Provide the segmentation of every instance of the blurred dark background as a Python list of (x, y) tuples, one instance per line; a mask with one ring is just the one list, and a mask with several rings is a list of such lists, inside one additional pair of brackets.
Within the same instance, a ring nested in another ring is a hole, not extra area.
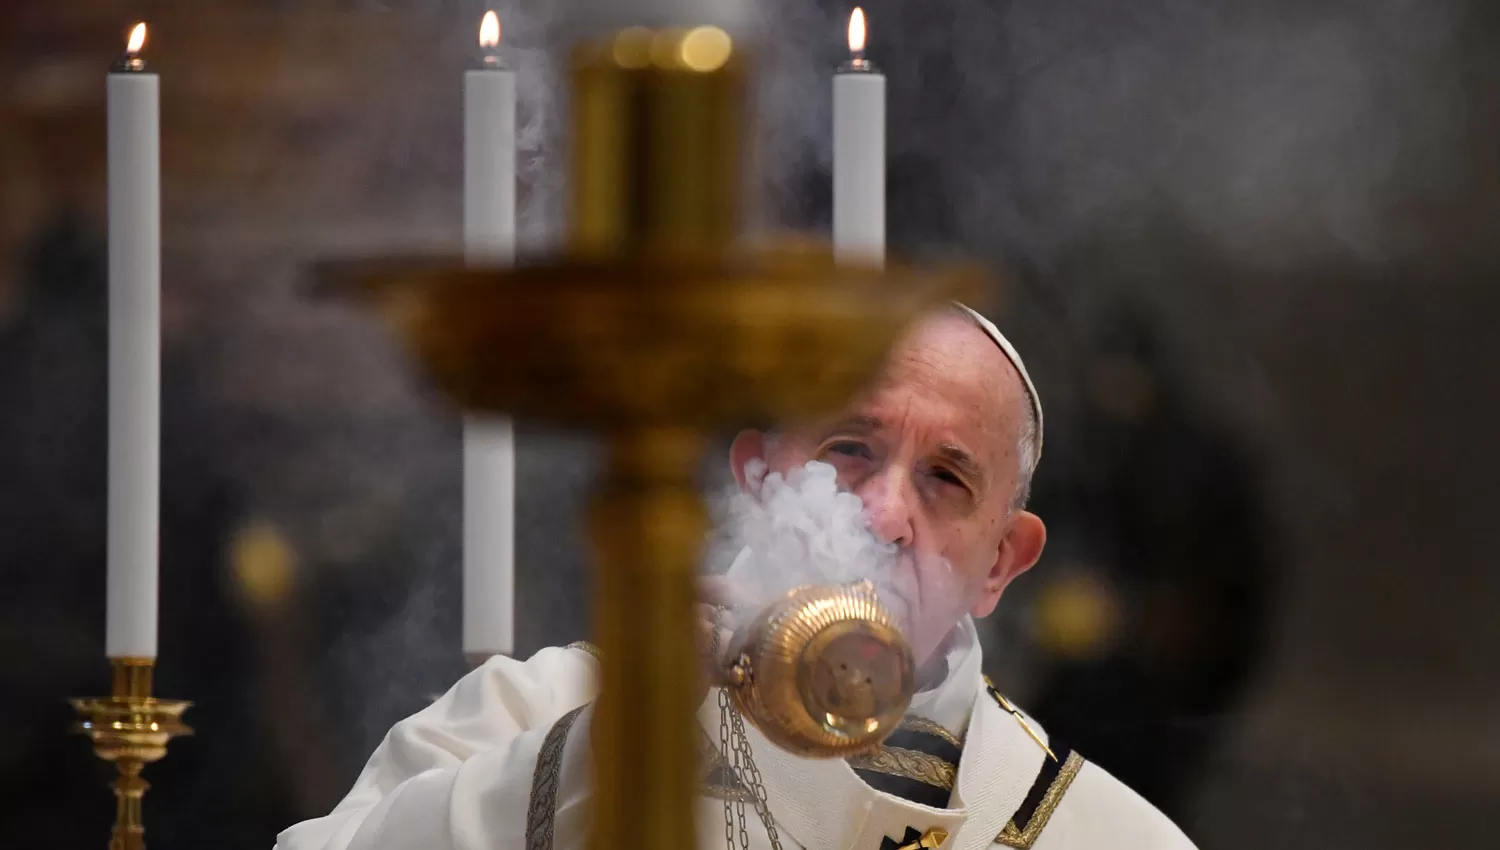
[[(889, 239), (898, 256), (971, 255), (992, 264), (1005, 284), (997, 317), (1025, 354), (1048, 407), (1047, 449), (1032, 502), (1053, 534), (1041, 565), (1016, 584), (985, 628), (989, 671), (1051, 730), (1143, 792), (1205, 848), (1491, 847), (1500, 782), (1500, 574), (1489, 561), (1496, 461), (1500, 222), (1500, 7), (1480, 0), (1075, 0), (870, 1), (872, 56), (890, 76)], [(157, 693), (194, 700), (196, 734), (148, 772), (147, 822), (153, 847), (268, 848), (279, 828), (332, 807), (384, 730), (464, 672), (458, 644), (459, 422), (365, 315), (303, 294), (309, 260), (404, 248), (455, 248), (460, 230), (460, 73), (469, 58), (479, 1), (82, 0), (0, 7), (0, 310), (0, 778), (0, 832), (20, 846), (101, 845), (112, 815), (105, 768), (74, 735), (65, 699), (108, 688), (103, 648), (105, 382), (104, 74), (132, 20), (150, 20), (149, 59), (162, 76), (164, 299), (161, 655)], [(840, 61), (846, 5), (817, 0), (756, 3), (763, 67), (758, 161), (763, 223), (821, 229), (828, 221), (828, 72)], [(522, 424), (519, 480), (520, 650), (587, 636), (586, 556), (576, 520), (595, 467), (591, 441)], [(499, 3), (521, 88), (522, 247), (539, 251), (557, 230), (563, 109), (546, 52), (553, 3)]]

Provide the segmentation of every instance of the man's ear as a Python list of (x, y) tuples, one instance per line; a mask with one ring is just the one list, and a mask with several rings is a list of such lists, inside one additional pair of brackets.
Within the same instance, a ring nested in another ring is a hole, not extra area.
[(738, 433), (731, 446), (729, 454), (731, 470), (739, 486), (744, 489), (747, 479), (745, 468), (751, 460), (764, 460), (766, 437), (763, 431), (748, 429)]
[(998, 550), (996, 558), (982, 585), (982, 595), (971, 610), (971, 614), (977, 618), (988, 616), (994, 609), (1008, 584), (1035, 564), (1043, 551), (1047, 535), (1045, 524), (1037, 515), (1025, 510), (1016, 513)]

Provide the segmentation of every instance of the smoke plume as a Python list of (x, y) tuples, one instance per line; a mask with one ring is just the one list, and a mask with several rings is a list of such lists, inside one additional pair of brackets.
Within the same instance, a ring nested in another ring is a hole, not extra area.
[(768, 472), (763, 462), (753, 460), (746, 470), (747, 486), (728, 495), (723, 501), (716, 539), (708, 552), (708, 572), (725, 574), (734, 587), (736, 607), (758, 610), (789, 589), (808, 584), (843, 584), (866, 578), (874, 582), (884, 602), (893, 594), (892, 576), (898, 555), (897, 546), (880, 541), (870, 530), (864, 518), (862, 501), (856, 494), (839, 490), (833, 466), (814, 460), (785, 474)]
[(746, 466), (746, 486), (728, 491), (717, 504), (717, 525), (705, 559), (705, 572), (727, 578), (730, 613), (722, 624), (731, 631), (750, 622), (789, 589), (807, 585), (842, 585), (866, 579), (872, 583), (882, 606), (892, 614), (919, 662), (928, 657), (963, 614), (970, 598), (961, 575), (945, 557), (883, 541), (872, 531), (865, 505), (858, 495), (840, 487), (834, 467), (814, 459), (785, 473), (771, 472), (757, 459)]

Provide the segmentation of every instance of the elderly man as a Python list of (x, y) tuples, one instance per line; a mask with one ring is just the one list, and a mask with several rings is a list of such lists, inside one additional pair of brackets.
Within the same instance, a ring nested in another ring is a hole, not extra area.
[[(816, 459), (834, 466), (840, 486), (860, 496), (870, 530), (902, 552), (891, 584), (919, 665), (919, 687), (906, 722), (874, 753), (846, 760), (806, 760), (781, 750), (747, 724), (735, 759), (715, 750), (725, 709), (711, 693), (700, 711), (704, 745), (697, 847), (824, 850), (981, 850), (992, 846), (1048, 850), (1192, 847), (1186, 837), (1151, 805), (1018, 711), (981, 673), (981, 653), (972, 618), (990, 615), (1008, 584), (1036, 562), (1047, 538), (1043, 521), (1023, 507), (1042, 444), (1043, 409), (1016, 351), (991, 323), (967, 308), (956, 307), (919, 320), (897, 345), (882, 377), (847, 409), (825, 421), (737, 435), (730, 462), (741, 487), (762, 467), (784, 473)], [(596, 692), (597, 661), (587, 645), (542, 650), (525, 662), (496, 657), (466, 677), (436, 704), (393, 727), (346, 798), (330, 815), (292, 827), (278, 837), (281, 850), (471, 850), (509, 848), (572, 850), (586, 843), (589, 788), (589, 704)]]

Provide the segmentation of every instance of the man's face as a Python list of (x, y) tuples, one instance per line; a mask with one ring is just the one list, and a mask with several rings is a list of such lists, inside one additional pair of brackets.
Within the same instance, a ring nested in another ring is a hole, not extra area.
[(731, 454), (736, 474), (743, 481), (745, 463), (760, 456), (771, 472), (785, 472), (816, 459), (835, 466), (840, 485), (861, 496), (869, 526), (880, 539), (899, 545), (901, 556), (893, 581), (895, 615), (903, 621), (919, 662), (927, 658), (965, 612), (981, 617), (991, 613), (1006, 585), (1036, 561), (1045, 540), (1045, 529), (1037, 516), (1011, 508), (1018, 483), (1017, 446), (1028, 416), (1028, 402), (1018, 374), (992, 340), (965, 318), (945, 313), (918, 322), (895, 348), (887, 368), (871, 389), (838, 414), (825, 420), (783, 428), (772, 439), (750, 431), (740, 435)]

